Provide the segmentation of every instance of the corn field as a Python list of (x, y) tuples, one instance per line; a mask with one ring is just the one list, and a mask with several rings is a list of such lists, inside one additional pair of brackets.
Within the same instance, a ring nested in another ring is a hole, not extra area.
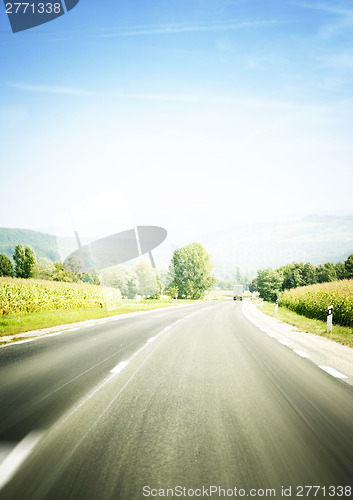
[(353, 279), (311, 285), (297, 288), (284, 292), (279, 299), (279, 304), (299, 314), (315, 319), (326, 320), (329, 305), (333, 305), (333, 322), (340, 325), (353, 327)]
[(102, 308), (106, 307), (111, 309), (117, 306), (121, 300), (121, 294), (119, 290), (108, 287), (94, 285), (49, 281), (30, 279), (6, 278), (0, 278), (0, 315), (16, 313), (30, 313), (39, 311), (84, 309), (91, 308)]

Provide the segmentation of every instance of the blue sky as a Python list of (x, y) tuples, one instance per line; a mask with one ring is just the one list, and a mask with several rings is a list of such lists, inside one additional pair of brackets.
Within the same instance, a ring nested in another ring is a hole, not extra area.
[(229, 0), (115, 0), (81, 0), (72, 11), (51, 22), (13, 35), (2, 3), (0, 11), (0, 154), (1, 162), (0, 227), (16, 227), (56, 231), (71, 218), (84, 234), (110, 233), (130, 225), (148, 224), (180, 229), (178, 235), (188, 240), (202, 231), (275, 215), (314, 212), (353, 211), (353, 5), (351, 1)]

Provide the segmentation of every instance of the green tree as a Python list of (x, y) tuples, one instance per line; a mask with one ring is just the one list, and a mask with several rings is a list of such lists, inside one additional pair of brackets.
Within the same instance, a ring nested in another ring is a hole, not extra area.
[(258, 289), (261, 297), (268, 301), (272, 301), (276, 300), (282, 287), (283, 279), (283, 273), (270, 267), (271, 268), (262, 269), (258, 271), (257, 281), (258, 283)]
[(86, 283), (99, 285), (100, 281), (99, 277), (95, 269), (88, 273), (86, 272), (82, 272), (83, 266), (84, 268), (83, 262), (78, 256), (72, 256), (66, 259), (64, 264), (58, 263), (56, 267), (57, 271), (56, 273), (57, 277), (62, 277), (61, 281), (69, 281), (81, 283)]
[(144, 261), (140, 261), (135, 267), (135, 272), (137, 276), (139, 284), (139, 292), (142, 296), (154, 298), (159, 296), (161, 287), (156, 275), (155, 271), (149, 262)]
[(303, 273), (303, 279), (305, 283), (305, 285), (308, 285), (317, 283), (317, 279), (316, 268), (309, 262), (308, 263), (304, 264)]
[(138, 291), (139, 284), (137, 275), (133, 270), (129, 269), (122, 265), (117, 265), (103, 272), (101, 278), (102, 284), (115, 288), (119, 289), (123, 297), (131, 299), (135, 298)]
[(125, 281), (124, 279), (125, 275), (125, 266), (118, 265), (110, 268), (104, 271), (101, 275), (101, 281), (103, 285), (119, 289), (123, 296), (124, 295)]
[(319, 283), (329, 282), (337, 280), (337, 276), (335, 268), (333, 264), (329, 262), (327, 263), (318, 265), (316, 268), (318, 284)]
[(74, 255), (68, 258), (65, 262), (64, 267), (65, 270), (75, 274), (79, 274), (82, 270), (83, 268), (83, 264), (82, 260), (78, 257)]
[(15, 250), (13, 255), (13, 259), (15, 266), (15, 273), (16, 277), (21, 278), (25, 277), (24, 276), (25, 270), (24, 271), (25, 255), (25, 251), (22, 245), (18, 244), (17, 246), (16, 244)]
[(57, 262), (54, 265), (53, 281), (70, 282), (76, 282), (80, 281), (77, 276), (73, 273), (65, 269), (62, 263), (63, 262)]
[(288, 289), (290, 288), (290, 284), (289, 282), (291, 274), (293, 270), (293, 265), (291, 264), (287, 264), (287, 265), (279, 267), (277, 270), (278, 272), (282, 273), (283, 277), (282, 288), (282, 290)]
[(253, 293), (253, 292), (257, 292), (258, 290), (258, 279), (257, 277), (255, 278), (250, 282), (249, 287), (249, 291)]
[(353, 253), (351, 254), (350, 254), (346, 261), (344, 263), (346, 271), (346, 278), (348, 279), (352, 279), (353, 277)]
[(36, 264), (33, 269), (33, 277), (37, 279), (48, 280), (53, 280), (55, 268), (54, 265), (49, 259), (45, 258), (39, 258)]
[(34, 251), (30, 246), (26, 246), (25, 249), (24, 271), (24, 278), (29, 278), (33, 276), (33, 271), (36, 264), (36, 256)]
[(166, 289), (169, 287), (171, 280), (170, 274), (168, 268), (164, 269), (163, 269), (158, 273), (159, 277), (164, 289)]
[(15, 265), (15, 271), (16, 277), (23, 278), (28, 278), (32, 277), (36, 263), (36, 257), (34, 252), (32, 248), (27, 245), (24, 250), (23, 245), (19, 244), (15, 248), (14, 255), (13, 253), (13, 258)]
[(304, 263), (299, 263), (294, 262), (290, 265), (288, 265), (283, 268), (283, 273), (284, 277), (282, 285), (282, 290), (290, 289), (305, 285), (305, 281), (303, 277), (304, 271)]
[(98, 275), (96, 271), (94, 270), (89, 273), (80, 273), (79, 276), (80, 280), (84, 283), (88, 283), (91, 284), (100, 285), (100, 280)]
[(216, 284), (216, 286), (220, 288), (222, 290), (232, 290), (233, 287), (235, 283), (235, 280), (231, 280), (219, 279)]
[(183, 298), (199, 299), (204, 295), (205, 291), (209, 291), (216, 280), (211, 274), (213, 267), (211, 256), (200, 243), (192, 243), (182, 248), (174, 251), (170, 267), (170, 275), (172, 279), (169, 287), (169, 291), (178, 289), (178, 297)]
[(339, 262), (334, 265), (338, 281), (339, 280), (345, 279), (347, 275), (346, 270), (345, 264), (341, 262)]
[(127, 298), (130, 299), (134, 299), (136, 296), (139, 290), (139, 282), (137, 274), (133, 271), (129, 269), (127, 274), (126, 281), (126, 286), (125, 293)]
[(0, 277), (13, 277), (14, 275), (14, 271), (12, 263), (10, 259), (4, 255), (0, 253)]

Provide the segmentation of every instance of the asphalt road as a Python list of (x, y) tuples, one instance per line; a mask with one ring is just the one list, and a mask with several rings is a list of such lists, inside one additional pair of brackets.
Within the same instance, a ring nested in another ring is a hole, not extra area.
[[(313, 498), (349, 498), (353, 481), (353, 387), (324, 372), (308, 359), (303, 359), (252, 324), (243, 316), (241, 304), (230, 301), (175, 308), (102, 324), (25, 344), (0, 349), (0, 449), (6, 457), (0, 468), (1, 499), (61, 500), (132, 499), (175, 497), (187, 498), (199, 496), (217, 498), (240, 496), (283, 498), (287, 496)], [(308, 494), (307, 486), (316, 486)]]

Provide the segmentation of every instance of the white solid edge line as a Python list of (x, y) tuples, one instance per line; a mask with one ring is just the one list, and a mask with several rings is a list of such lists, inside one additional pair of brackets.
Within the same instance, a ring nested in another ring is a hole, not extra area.
[(116, 374), (121, 372), (129, 363), (129, 361), (119, 362), (110, 372), (111, 373)]
[(43, 433), (38, 431), (33, 431), (22, 440), (15, 447), (3, 461), (0, 466), (0, 489), (12, 478), (21, 465), (25, 460), (42, 437)]
[(280, 343), (285, 346), (290, 346), (291, 344), (290, 342), (284, 339), (277, 339), (279, 343)]
[(277, 335), (272, 333), (267, 329), (264, 327), (263, 327), (253, 319), (244, 311), (244, 307), (242, 307), (242, 311), (244, 315), (254, 326), (258, 328), (269, 336), (269, 337), (277, 339)]
[(266, 332), (269, 337), (274, 338), (276, 339), (277, 337), (277, 335), (269, 332)]
[(348, 378), (348, 377), (340, 372), (329, 366), (319, 366), (319, 368), (323, 370), (329, 374), (336, 378)]
[[(329, 366), (319, 366), (319, 368), (336, 378), (337, 378), (345, 379), (349, 377), (345, 375), (340, 372)], [(313, 357), (303, 351), (299, 350), (294, 350), (293, 348), (293, 352), (297, 353), (300, 356), (304, 358), (311, 358)], [(255, 322), (246, 314), (243, 308), (242, 309), (243, 313), (246, 318), (252, 323), (256, 326), (257, 326)], [(262, 328), (259, 328), (266, 333), (269, 337), (276, 338), (276, 336)], [(289, 346), (290, 346), (290, 343), (284, 340), (278, 339), (277, 340), (277, 341), (284, 345)]]
[(293, 353), (294, 352), (300, 356), (304, 358), (311, 358), (312, 356), (305, 352), (301, 350), (299, 350), (293, 349)]

